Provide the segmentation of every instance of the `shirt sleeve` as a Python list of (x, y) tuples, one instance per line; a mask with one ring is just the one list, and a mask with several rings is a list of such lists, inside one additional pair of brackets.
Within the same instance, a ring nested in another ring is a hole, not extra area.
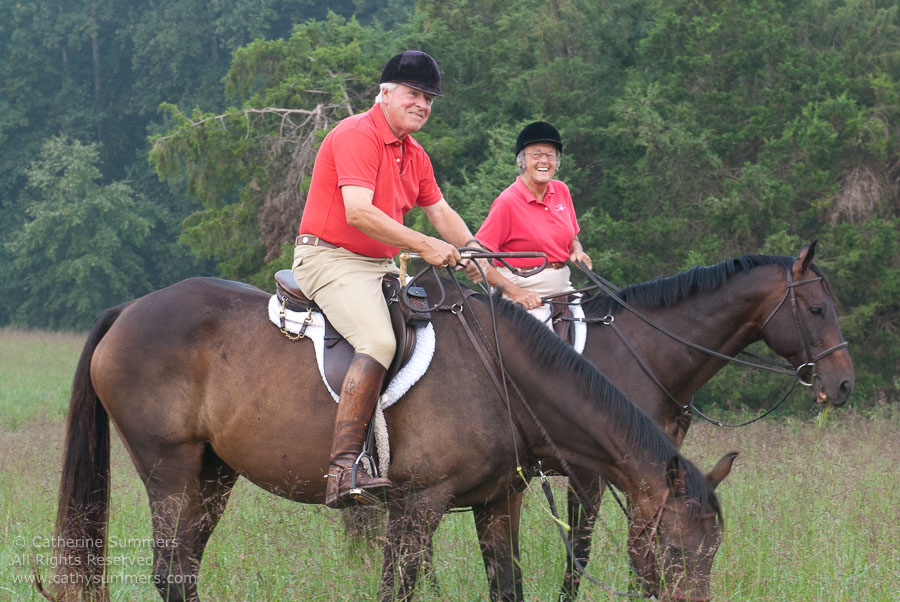
[(433, 167), (429, 156), (423, 150), (419, 170), (419, 193), (416, 201), (416, 205), (422, 207), (433, 205), (441, 200), (443, 196), (434, 176)]
[(500, 252), (504, 244), (509, 239), (509, 225), (510, 221), (507, 217), (507, 203), (504, 202), (502, 195), (496, 198), (491, 207), (487, 216), (475, 236), (476, 239), (489, 249), (495, 252)]
[(565, 183), (560, 181), (565, 195), (566, 201), (569, 206), (571, 218), (571, 224), (574, 232), (573, 239), (580, 232), (580, 228), (570, 191)]

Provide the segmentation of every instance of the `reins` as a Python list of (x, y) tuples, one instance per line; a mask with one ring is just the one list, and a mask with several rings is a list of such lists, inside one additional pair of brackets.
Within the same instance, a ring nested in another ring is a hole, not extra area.
[[(586, 579), (609, 594), (619, 597), (640, 598), (648, 598), (642, 594), (619, 591), (601, 582), (591, 575), (576, 556), (572, 544), (566, 535), (564, 524), (558, 512), (548, 477), (543, 471), (539, 461), (536, 468), (543, 492), (548, 502), (551, 514), (555, 520), (558, 531), (566, 549), (567, 554), (576, 570)], [(614, 492), (613, 488), (608, 485), (609, 490), (614, 493), (614, 497), (630, 522), (632, 518)], [(668, 493), (668, 489), (663, 498), (663, 506)], [(662, 508), (657, 512), (661, 518)], [(646, 526), (640, 530), (645, 531)]]
[[(519, 388), (504, 368), (497, 324), (493, 295), (488, 295), (496, 353), (469, 302), (469, 298), (476, 291), (463, 289), (450, 268), (446, 267), (459, 292), (460, 300), (450, 305), (446, 305), (446, 293), (435, 266), (429, 265), (414, 276), (410, 281), (410, 286), (426, 273), (433, 272), (441, 291), (441, 301), (426, 311), (448, 311), (457, 316), (463, 329), (479, 356), (501, 398), (506, 404), (511, 422), (527, 442), (526, 432), (512, 411), (507, 383), (511, 387), (567, 476), (582, 504), (590, 512), (595, 516), (599, 513), (592, 500)], [(537, 470), (551, 512), (572, 563), (582, 576), (611, 595), (632, 598), (648, 598), (644, 595), (618, 591), (593, 577), (575, 556), (572, 546), (565, 534), (566, 525), (559, 516), (547, 476), (541, 469), (539, 463), (531, 471)], [(485, 253), (482, 249), (465, 247), (459, 249), (466, 259), (487, 258), (505, 254)], [(629, 523), (634, 520), (607, 479), (601, 476)], [(659, 509), (654, 516), (661, 519), (668, 493), (666, 489)], [(403, 303), (410, 304), (405, 285), (400, 299)], [(520, 464), (517, 469), (527, 486), (527, 478)], [(474, 331), (465, 317), (466, 312), (472, 317), (475, 327)], [(486, 278), (479, 264), (475, 262), (485, 282)], [(638, 536), (648, 528), (645, 524), (639, 531)], [(522, 455), (516, 450), (517, 461)], [(480, 342), (475, 335), (475, 331), (479, 334)]]
[[(495, 311), (493, 295), (488, 295), (494, 341), (492, 345), (469, 302), (472, 291), (467, 293), (453, 275), (452, 268), (446, 268), (459, 292), (460, 300), (448, 306), (445, 301), (441, 306), (429, 309), (448, 311), (456, 315), (477, 352), (502, 400), (506, 403), (511, 421), (525, 438), (527, 432), (514, 416), (511, 407), (509, 389), (515, 394), (553, 453), (585, 507), (596, 513), (596, 508), (586, 490), (580, 482), (521, 391), (504, 367)], [(489, 253), (480, 248), (463, 247), (459, 250), (464, 259), (491, 258), (498, 256), (510, 256), (510, 253)], [(436, 266), (429, 265), (414, 276), (410, 281), (410, 286), (426, 273), (433, 271), (438, 281)], [(546, 256), (542, 254), (525, 254), (519, 253), (515, 256), (543, 256), (546, 263)], [(474, 330), (465, 315), (470, 315)], [(517, 460), (522, 456), (517, 452)], [(481, 270), (480, 264), (474, 263)], [(523, 472), (520, 465), (518, 471)]]
[[(809, 387), (813, 386), (816, 378), (815, 365), (817, 361), (838, 350), (848, 346), (847, 341), (843, 341), (810, 358), (810, 348), (801, 323), (794, 290), (797, 286), (822, 281), (821, 276), (795, 282), (790, 268), (785, 267), (786, 279), (785, 294), (763, 322), (760, 332), (765, 329), (769, 322), (789, 298), (793, 317), (803, 346), (805, 361), (795, 369), (788, 364), (774, 361), (748, 352), (741, 352), (756, 359), (758, 363), (723, 354), (695, 343), (657, 323), (628, 303), (619, 294), (621, 290), (590, 270), (584, 263), (579, 261), (575, 264), (595, 285), (578, 291), (582, 292), (598, 289), (653, 328), (692, 349), (725, 361), (761, 370), (794, 377), (796, 381), (780, 401), (760, 416), (739, 424), (727, 424), (707, 416), (694, 406), (692, 398), (685, 404), (676, 399), (659, 380), (616, 325), (614, 316), (609, 314), (601, 318), (588, 318), (572, 319), (592, 323), (600, 323), (611, 328), (637, 362), (641, 368), (665, 395), (685, 412), (692, 411), (705, 420), (717, 426), (735, 428), (749, 425), (771, 414), (787, 400), (799, 384)], [(560, 295), (550, 295), (541, 299), (549, 299)], [(804, 378), (807, 371), (811, 371), (808, 377)]]

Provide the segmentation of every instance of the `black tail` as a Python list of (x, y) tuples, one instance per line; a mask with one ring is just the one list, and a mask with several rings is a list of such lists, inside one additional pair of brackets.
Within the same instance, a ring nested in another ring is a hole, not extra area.
[(88, 336), (76, 369), (69, 405), (54, 543), (58, 564), (55, 594), (57, 599), (106, 599), (108, 594), (104, 581), (104, 568), (109, 500), (110, 454), (110, 437), (108, 416), (95, 391), (90, 376), (91, 360), (97, 346), (124, 309), (123, 305), (106, 310)]

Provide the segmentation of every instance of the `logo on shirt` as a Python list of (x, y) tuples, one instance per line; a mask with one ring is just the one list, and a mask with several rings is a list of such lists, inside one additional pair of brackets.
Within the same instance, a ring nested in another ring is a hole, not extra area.
[(555, 210), (558, 212), (563, 212), (567, 209), (566, 208), (565, 204), (561, 203), (560, 203), (556, 205)]

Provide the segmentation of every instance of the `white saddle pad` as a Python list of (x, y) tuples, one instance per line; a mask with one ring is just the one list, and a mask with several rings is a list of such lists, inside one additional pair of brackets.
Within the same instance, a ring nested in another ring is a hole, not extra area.
[[(433, 325), (429, 322), (427, 325), (416, 329), (416, 345), (412, 356), (409, 361), (395, 376), (389, 384), (380, 401), (381, 408), (389, 407), (403, 396), (425, 373), (432, 360), (435, 348), (435, 335)], [(336, 403), (339, 398), (339, 392), (335, 392), (328, 384), (324, 371), (324, 319), (321, 313), (312, 311), (312, 320), (305, 332), (304, 336), (313, 342), (320, 374), (327, 389)], [(298, 334), (307, 316), (307, 312), (297, 312), (285, 310), (285, 329), (292, 334)], [(276, 295), (271, 296), (268, 307), (270, 321), (280, 327), (281, 304)]]
[(573, 326), (574, 330), (573, 337), (573, 348), (580, 354), (582, 354), (586, 343), (587, 327), (586, 322), (584, 322), (584, 314), (583, 309), (580, 304), (570, 306), (574, 319)]

